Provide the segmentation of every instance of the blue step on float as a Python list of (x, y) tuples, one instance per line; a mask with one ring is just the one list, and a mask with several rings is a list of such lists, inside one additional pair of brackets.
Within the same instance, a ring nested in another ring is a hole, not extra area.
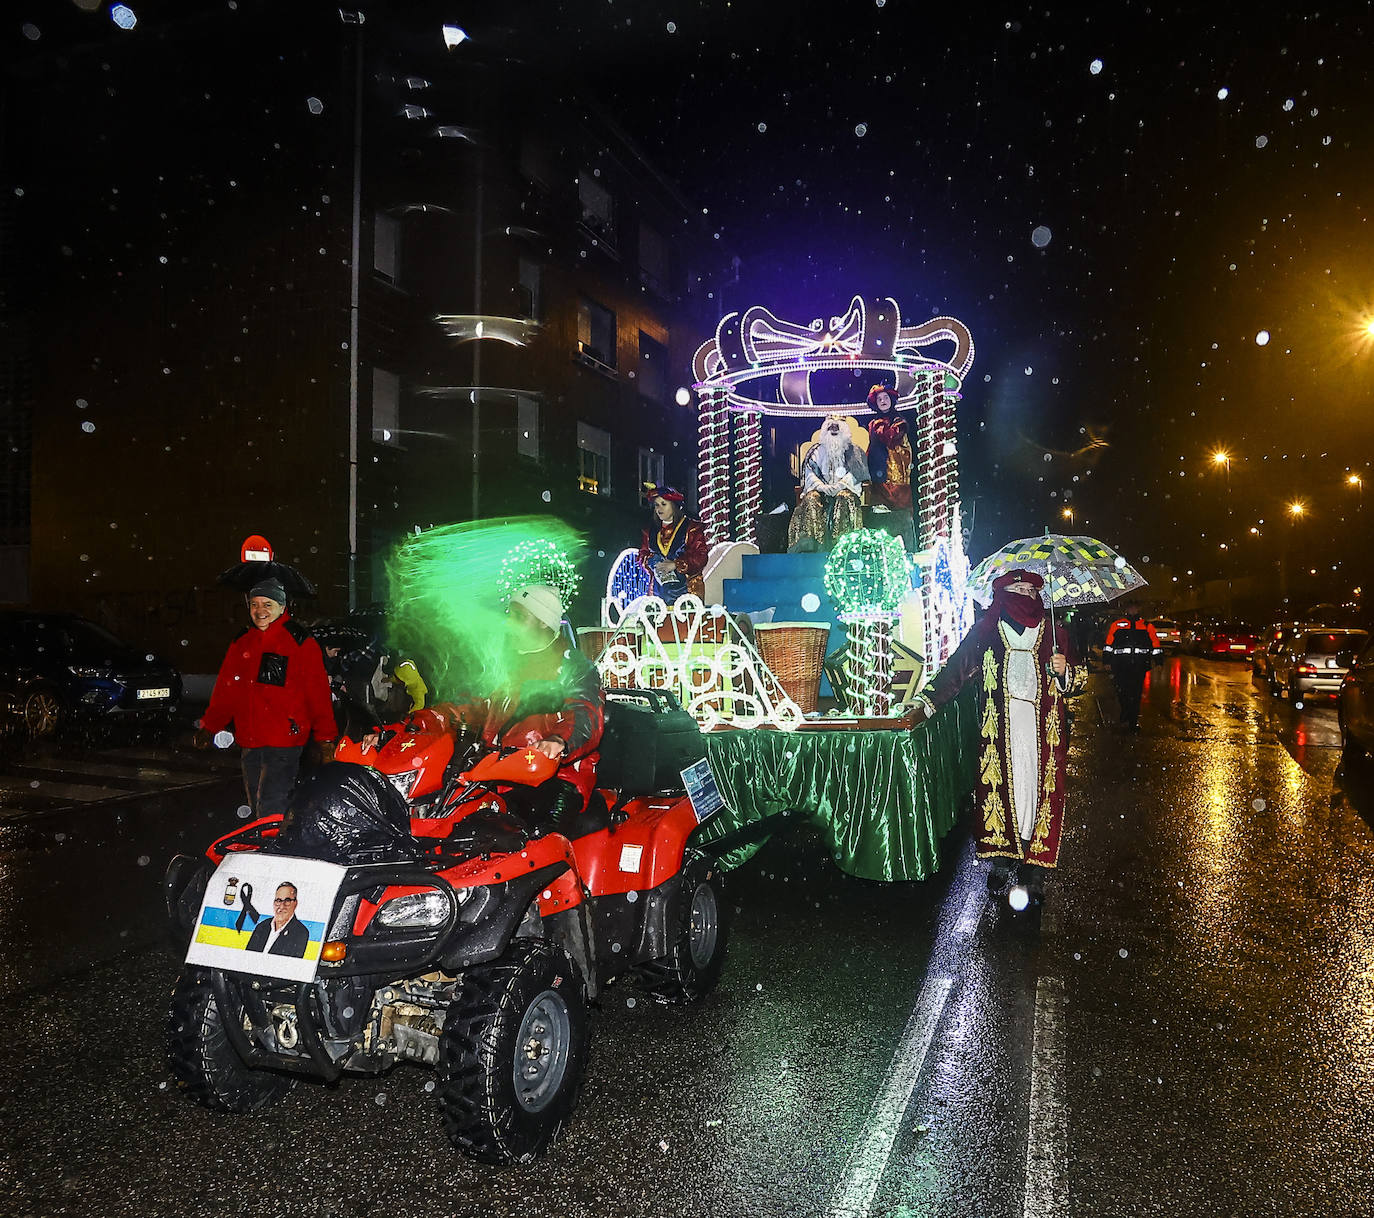
[[(805, 553), (760, 553), (743, 557), (741, 578), (724, 580), (723, 597), (726, 608), (733, 613), (758, 613), (772, 608), (774, 622), (815, 622), (831, 626), (827, 653), (842, 645), (846, 636), (846, 629), (836, 615), (836, 610), (824, 589), (824, 571), (828, 554), (821, 552)], [(828, 681), (822, 676), (821, 696), (833, 696)]]

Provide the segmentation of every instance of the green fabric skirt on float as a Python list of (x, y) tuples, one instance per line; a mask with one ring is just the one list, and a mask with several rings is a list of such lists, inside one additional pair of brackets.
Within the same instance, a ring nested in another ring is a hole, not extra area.
[[(706, 847), (744, 829), (744, 841), (721, 854), (721, 865), (729, 870), (749, 860), (770, 834), (761, 822), (786, 812), (820, 828), (839, 868), (857, 877), (884, 881), (925, 879), (938, 869), (938, 847), (976, 783), (978, 732), (976, 683), (971, 683), (933, 719), (909, 731), (803, 731), (738, 730), (708, 733), (705, 738), (710, 767), (726, 805), (700, 828), (693, 842)], [(746, 830), (756, 823), (761, 832), (757, 839)]]

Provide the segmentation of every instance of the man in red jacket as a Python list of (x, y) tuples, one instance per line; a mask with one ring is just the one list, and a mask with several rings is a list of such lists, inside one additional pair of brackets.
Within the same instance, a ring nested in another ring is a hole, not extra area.
[(286, 613), (286, 594), (280, 582), (266, 578), (251, 589), (247, 598), (251, 623), (231, 644), (222, 663), (196, 742), (202, 747), (232, 722), (241, 753), (247, 801), (256, 815), (284, 814), (305, 745), (312, 737), (320, 748), (323, 759), (328, 761), (337, 732), (323, 659), (318, 642)]

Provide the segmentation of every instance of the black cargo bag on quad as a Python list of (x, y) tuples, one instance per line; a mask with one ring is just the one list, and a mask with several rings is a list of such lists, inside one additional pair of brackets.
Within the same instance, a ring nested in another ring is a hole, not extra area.
[(617, 789), (622, 803), (635, 796), (684, 790), (681, 772), (706, 756), (704, 737), (695, 719), (683, 709), (674, 694), (664, 690), (631, 688), (604, 690), (606, 701), (605, 723), (597, 772), (598, 786)]
[(320, 768), (294, 790), (280, 831), (270, 848), (274, 852), (344, 864), (414, 861), (422, 851), (411, 833), (409, 806), (386, 777), (368, 766), (335, 761)]

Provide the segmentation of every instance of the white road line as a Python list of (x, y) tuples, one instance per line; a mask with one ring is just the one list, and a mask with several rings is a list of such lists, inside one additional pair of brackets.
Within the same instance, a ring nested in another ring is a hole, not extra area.
[(1023, 1213), (1024, 1218), (1056, 1218), (1067, 1213), (1067, 1183), (1065, 1175), (1067, 1140), (1067, 1118), (1062, 1089), (1065, 1066), (1061, 1014), (1063, 999), (1063, 982), (1057, 978), (1043, 977), (1037, 982), (1032, 1052), (1026, 1170)]
[(835, 1194), (828, 1212), (831, 1218), (866, 1218), (883, 1175), (899, 1128), (922, 1070), (932, 1039), (954, 984), (952, 977), (929, 979), (925, 982), (888, 1071), (884, 1084), (867, 1117), (864, 1132), (849, 1156), (843, 1180)]
[(955, 928), (956, 933), (965, 937), (970, 936), (975, 932), (983, 912), (987, 905), (987, 898), (983, 890), (984, 885), (978, 882), (979, 877), (975, 877), (974, 882), (966, 899), (960, 919)]

